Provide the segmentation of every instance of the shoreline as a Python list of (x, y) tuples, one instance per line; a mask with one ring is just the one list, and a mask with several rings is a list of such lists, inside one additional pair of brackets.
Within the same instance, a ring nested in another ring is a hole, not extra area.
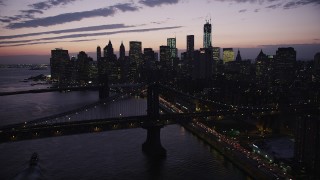
[(246, 173), (250, 178), (255, 179), (274, 179), (275, 177), (266, 174), (262, 172), (261, 171), (258, 167), (252, 165), (247, 162), (245, 162), (236, 155), (232, 150), (228, 150), (223, 147), (221, 143), (213, 139), (207, 134), (200, 132), (189, 123), (187, 124), (179, 124), (183, 127), (189, 132), (191, 133), (200, 139), (212, 148), (216, 150), (233, 164), (240, 169)]

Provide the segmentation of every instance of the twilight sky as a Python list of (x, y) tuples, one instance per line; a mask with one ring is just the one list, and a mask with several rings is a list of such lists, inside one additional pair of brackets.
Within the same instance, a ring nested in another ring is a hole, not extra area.
[(223, 47), (233, 47), (236, 51), (239, 47), (244, 59), (254, 59), (262, 48), (268, 54), (275, 54), (276, 48), (292, 46), (297, 50), (298, 59), (312, 59), (315, 53), (320, 51), (320, 0), (120, 0), (116, 1), (94, 0), (0, 0), (0, 63), (25, 63), (36, 62), (49, 63), (50, 49), (61, 48), (69, 50), (70, 54), (74, 55), (81, 51), (87, 52), (95, 58), (94, 53), (98, 44), (103, 48), (110, 39), (116, 52), (118, 51), (122, 40), (127, 52), (129, 48), (129, 41), (142, 41), (143, 48), (150, 47), (157, 51), (160, 45), (166, 45), (167, 37), (176, 37), (178, 50), (183, 51), (186, 47), (186, 35), (195, 34), (195, 49), (202, 48), (203, 26), (205, 19), (211, 19), (213, 28), (213, 46)]

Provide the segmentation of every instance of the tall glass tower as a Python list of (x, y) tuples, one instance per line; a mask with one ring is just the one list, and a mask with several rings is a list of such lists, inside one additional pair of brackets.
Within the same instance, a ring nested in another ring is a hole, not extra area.
[(207, 48), (212, 47), (211, 38), (212, 40), (211, 31), (212, 31), (211, 20), (209, 21), (210, 20), (206, 20), (206, 23), (204, 25), (204, 31), (203, 44), (203, 48)]
[(167, 46), (169, 46), (170, 50), (170, 57), (172, 58), (176, 58), (177, 56), (176, 42), (176, 38), (167, 38)]

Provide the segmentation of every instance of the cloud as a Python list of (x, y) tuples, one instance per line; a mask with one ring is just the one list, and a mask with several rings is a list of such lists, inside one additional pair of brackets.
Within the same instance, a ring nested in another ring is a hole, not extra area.
[[(77, 0), (48, 0), (46, 1), (39, 2), (37, 3), (27, 5), (32, 8), (30, 9), (24, 10), (20, 10), (20, 14), (10, 17), (6, 16), (0, 18), (0, 22), (7, 23), (11, 23), (15, 21), (19, 21), (27, 19), (34, 19), (34, 14), (43, 14), (43, 11), (51, 8), (57, 6), (63, 6), (75, 1)], [(0, 6), (1, 4), (2, 0), (1, 2), (0, 0)]]
[(320, 0), (290, 0), (289, 2), (284, 0), (210, 0), (213, 1), (227, 2), (242, 3), (257, 3), (261, 4), (270, 3), (276, 3), (266, 7), (266, 8), (271, 9), (281, 8), (286, 9), (290, 9), (299, 7), (307, 5), (320, 5)]
[(275, 4), (267, 6), (266, 8), (271, 9), (275, 9), (283, 5), (281, 4), (283, 3), (277, 3), (279, 4)]
[(46, 10), (52, 7), (51, 6), (51, 5), (46, 2), (41, 2), (37, 3), (29, 5), (29, 7), (31, 7), (35, 9), (42, 10)]
[(80, 39), (80, 40), (64, 41), (50, 41), (38, 42), (24, 43), (18, 44), (8, 45), (0, 46), (0, 48), (5, 47), (12, 47), (21, 46), (30, 45), (45, 44), (59, 43), (66, 42), (80, 42), (93, 41), (98, 39)]
[(78, 40), (73, 40), (68, 42), (80, 42), (91, 41), (98, 40), (96, 39), (82, 39)]
[(1, 18), (0, 17), (0, 22), (6, 23), (10, 23), (11, 21), (15, 21), (20, 19), (24, 16), (21, 15), (17, 15), (12, 17), (5, 16)]
[(243, 13), (247, 11), (247, 9), (243, 9), (238, 11), (239, 13)]
[(159, 21), (155, 21), (149, 22), (152, 24), (162, 24), (166, 23), (173, 18), (167, 18), (164, 20)]
[[(10, 16), (4, 16), (0, 17), (0, 22), (5, 23), (10, 23), (14, 21), (18, 21), (19, 20), (29, 18), (27, 19), (33, 18), (33, 16), (32, 12), (30, 13), (28, 15), (28, 11), (30, 10), (24, 10), (26, 11), (21, 11), (20, 10), (21, 14), (9, 17)], [(33, 12), (34, 14), (35, 12), (35, 11)]]
[(213, 0), (213, 1), (228, 2), (243, 3), (257, 3), (261, 4), (267, 2), (271, 2), (278, 1), (280, 0)]
[(34, 14), (43, 14), (43, 11), (38, 10), (34, 10), (30, 9), (31, 10), (22, 10), (20, 11), (22, 15), (19, 16), (19, 15), (16, 16), (20, 19), (25, 18), (31, 19), (34, 18)]
[(183, 26), (173, 26), (169, 27), (151, 28), (140, 29), (126, 30), (115, 31), (111, 32), (105, 32), (86, 34), (75, 34), (60, 36), (53, 37), (43, 38), (28, 40), (7, 41), (1, 41), (0, 44), (4, 44), (6, 45), (0, 47), (4, 47), (13, 46), (9, 44), (13, 44), (20, 43), (26, 44), (24, 43), (30, 43), (36, 41), (46, 41), (60, 39), (79, 38), (97, 36), (101, 36), (117, 34), (124, 33), (146, 32), (153, 31), (167, 30), (180, 28)]
[(30, 7), (34, 9), (35, 10), (46, 10), (51, 8), (55, 6), (64, 5), (66, 5), (75, 1), (77, 0), (46, 0), (48, 1), (44, 1), (28, 5)]
[(256, 13), (260, 11), (260, 9), (255, 9), (254, 12), (256, 12)]
[(5, 6), (4, 2), (1, 0), (0, 1), (0, 6)]
[(11, 29), (28, 28), (38, 27), (40, 26), (45, 27), (55, 25), (62, 24), (75, 21), (79, 21), (86, 18), (99, 17), (107, 17), (116, 14), (117, 10), (119, 10), (123, 12), (130, 11), (137, 11), (140, 9), (131, 3), (124, 3), (122, 4), (116, 4), (116, 5), (105, 8), (96, 9), (88, 11), (76, 12), (70, 13), (66, 13), (54, 16), (47, 17), (28, 20), (20, 22), (15, 23), (11, 23), (5, 27)]
[(288, 9), (297, 7), (298, 6), (296, 2), (289, 2), (284, 5), (284, 9)]
[(31, 10), (21, 10), (20, 12), (27, 14), (34, 14), (38, 13), (39, 14), (43, 14), (43, 11), (39, 10), (29, 9)]
[(21, 34), (5, 36), (0, 36), (0, 40), (5, 39), (12, 39), (16, 38), (32, 36), (36, 36), (46, 34), (56, 34), (69, 33), (80, 32), (95, 31), (111, 29), (125, 28), (134, 27), (136, 26), (127, 26), (123, 24), (109, 24), (109, 25), (91, 26), (78, 28), (68, 29), (59, 30), (53, 31), (49, 31), (33, 33)]
[(131, 11), (136, 11), (140, 9), (132, 3), (124, 3), (122, 4), (117, 4), (113, 6), (111, 6), (111, 8), (115, 8), (121, 10), (122, 12)]
[(320, 5), (320, 1), (318, 0), (296, 0), (298, 1), (294, 1), (286, 3), (283, 7), (285, 9), (290, 9), (295, 8), (306, 5), (311, 4), (316, 5)]
[(152, 7), (159, 6), (166, 4), (176, 4), (180, 1), (178, 0), (140, 0), (139, 3), (144, 4), (146, 6)]

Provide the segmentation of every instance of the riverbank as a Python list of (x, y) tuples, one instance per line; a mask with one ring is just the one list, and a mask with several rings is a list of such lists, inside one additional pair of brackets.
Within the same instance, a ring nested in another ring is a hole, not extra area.
[(273, 179), (277, 178), (275, 177), (271, 174), (267, 174), (261, 171), (258, 167), (253, 164), (254, 162), (249, 163), (249, 159), (246, 160), (242, 158), (238, 155), (231, 149), (226, 146), (223, 146), (221, 142), (220, 142), (216, 139), (214, 139), (207, 133), (202, 132), (190, 123), (187, 124), (181, 124), (184, 128), (202, 140), (213, 148), (215, 149), (240, 169), (247, 173), (248, 175), (254, 179)]

